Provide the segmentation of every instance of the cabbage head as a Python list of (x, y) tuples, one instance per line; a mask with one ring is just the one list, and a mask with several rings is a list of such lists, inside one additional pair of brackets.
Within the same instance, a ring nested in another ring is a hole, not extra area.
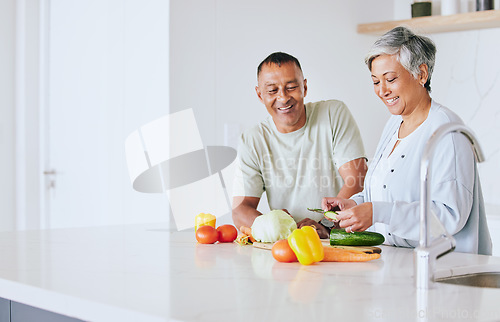
[(268, 213), (257, 217), (254, 222), (251, 228), (252, 230), (252, 235), (257, 241), (262, 242), (275, 242), (282, 239), (286, 239), (297, 227), (295, 220), (288, 214), (282, 210), (273, 210)]

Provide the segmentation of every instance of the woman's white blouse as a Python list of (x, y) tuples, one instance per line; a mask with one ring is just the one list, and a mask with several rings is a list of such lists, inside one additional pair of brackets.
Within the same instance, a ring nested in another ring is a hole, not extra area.
[[(390, 152), (394, 146), (402, 119), (401, 116), (391, 116), (385, 127), (366, 177), (364, 190), (351, 198), (358, 204), (365, 202), (373, 202), (373, 229), (383, 233), (388, 244), (409, 247), (417, 247), (419, 238), (420, 165), (422, 154), (429, 138), (437, 128), (444, 124), (452, 122), (464, 123), (456, 114), (433, 100), (428, 117), (413, 133), (401, 141), (389, 157)], [(431, 185), (430, 196), (432, 200), (431, 209), (444, 225), (448, 232), (454, 235), (457, 243), (456, 251), (491, 255), (491, 241), (485, 215), (484, 205), (476, 162), (470, 142), (463, 134), (451, 133), (438, 142), (433, 158), (430, 181)]]

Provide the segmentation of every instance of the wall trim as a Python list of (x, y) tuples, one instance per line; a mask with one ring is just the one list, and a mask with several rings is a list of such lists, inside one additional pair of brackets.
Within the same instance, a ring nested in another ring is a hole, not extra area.
[(16, 6), (15, 39), (15, 96), (14, 100), (15, 108), (15, 196), (15, 228), (19, 230), (26, 227), (26, 179), (25, 126), (24, 122), (25, 116), (25, 99), (26, 95), (25, 82), (25, 37), (26, 31), (25, 25), (26, 5), (25, 0), (16, 0)]
[(46, 54), (48, 49), (48, 19), (47, 19), (49, 0), (28, 1), (24, 0), (16, 0), (15, 13), (15, 95), (14, 100), (15, 132), (14, 147), (15, 153), (15, 229), (20, 230), (45, 228), (43, 216), (44, 212), (44, 191), (45, 179), (43, 173), (43, 158), (45, 153), (44, 117), (47, 99), (47, 67), (48, 58)]

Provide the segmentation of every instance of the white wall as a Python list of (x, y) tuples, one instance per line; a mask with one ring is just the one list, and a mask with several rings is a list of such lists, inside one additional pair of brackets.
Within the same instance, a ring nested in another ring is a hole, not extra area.
[[(392, 1), (378, 1), (377, 6), (358, 1), (270, 1), (262, 0), (245, 2), (225, 0), (214, 1), (196, 0), (182, 1), (171, 1), (171, 106), (173, 110), (192, 107), (199, 116), (199, 127), (206, 140), (205, 144), (223, 144), (223, 124), (240, 124), (242, 130), (268, 116), (265, 108), (257, 99), (254, 89), (256, 82), (256, 66), (271, 52), (284, 51), (296, 56), (300, 61), (309, 86), (307, 101), (313, 101), (334, 98), (344, 100), (358, 120), (360, 127), (378, 132), (385, 120), (384, 108), (372, 94), (371, 80), (362, 59), (374, 38), (356, 34), (356, 25), (374, 16), (392, 16)], [(378, 138), (369, 131), (362, 131), (369, 156), (373, 153)]]
[[(256, 68), (259, 62), (272, 51), (288, 51), (300, 60), (309, 85), (308, 101), (333, 98), (342, 99), (348, 104), (361, 129), (368, 156), (371, 158), (388, 113), (372, 92), (372, 87), (368, 72), (363, 63), (363, 56), (376, 38), (355, 33), (357, 23), (396, 19), (401, 6), (397, 1), (387, 0), (374, 2), (362, 0), (344, 2), (315, 0), (309, 2), (280, 0), (270, 1), (260, 0), (248, 2), (225, 0), (173, 0), (170, 5), (170, 108), (172, 112), (190, 107), (194, 109), (205, 145), (221, 145), (225, 144), (224, 125), (230, 125), (234, 134), (258, 122), (267, 116), (267, 112), (255, 96)], [(499, 73), (498, 61), (500, 46), (496, 41), (500, 33), (498, 29), (460, 32), (430, 35), (438, 44), (438, 57), (433, 82), (433, 97), (458, 112), (478, 135), (488, 161), (480, 166), (481, 176), (486, 203), (500, 205), (498, 181), (500, 180), (498, 130)], [(0, 169), (2, 184), (0, 190), (0, 229), (11, 229), (14, 224), (14, 138), (14, 30), (15, 0), (0, 1), (0, 70)], [(144, 123), (145, 119), (128, 122), (125, 126), (128, 131)], [(140, 95), (130, 96), (129, 106), (141, 103)], [(140, 67), (140, 56), (135, 56), (130, 62), (137, 61)], [(130, 78), (129, 87), (133, 82), (140, 86), (141, 82)]]
[(376, 17), (392, 17), (392, 1), (377, 1), (376, 5), (363, 1), (291, 1), (287, 0), (271, 1), (266, 0), (246, 1), (216, 0), (171, 0), (171, 110), (193, 108), (198, 119), (198, 124), (206, 145), (221, 145), (227, 142), (235, 145), (235, 140), (224, 138), (224, 125), (242, 130), (259, 122), (268, 115), (264, 106), (259, 102), (255, 92), (257, 65), (269, 54), (276, 51), (288, 52), (299, 59), (308, 82), (308, 94), (306, 102), (336, 98), (346, 102), (360, 127), (368, 156), (373, 155), (380, 133), (388, 115), (384, 107), (372, 93), (371, 80), (363, 59), (374, 38), (356, 34), (356, 25)]
[(14, 73), (15, 59), (15, 0), (1, 0), (0, 5), (0, 93), (0, 196), (0, 230), (8, 230), (13, 229), (15, 225), (15, 221), (14, 168), (14, 158), (15, 154), (14, 143), (14, 102), (15, 96), (14, 91), (15, 71)]
[[(334, 98), (343, 100), (348, 104), (360, 127), (367, 152), (370, 159), (373, 154), (388, 113), (373, 93), (369, 74), (363, 62), (363, 56), (377, 37), (356, 34), (356, 25), (360, 23), (409, 18), (411, 1), (309, 1), (266, 1), (262, 0), (247, 2), (224, 0), (194, 0), (185, 1), (175, 0), (171, 4), (171, 105), (173, 110), (192, 107), (198, 117), (199, 126), (206, 144), (224, 144), (224, 124), (238, 125), (240, 130), (258, 122), (268, 115), (254, 93), (256, 81), (256, 65), (272, 51), (284, 51), (295, 55), (301, 62), (309, 86), (308, 101)], [(432, 84), (434, 98), (456, 111), (477, 134), (486, 154), (487, 162), (480, 165), (485, 201), (491, 205), (499, 205), (500, 158), (499, 110), (500, 46), (496, 40), (500, 38), (500, 29), (458, 32), (430, 35), (438, 47), (437, 63)]]

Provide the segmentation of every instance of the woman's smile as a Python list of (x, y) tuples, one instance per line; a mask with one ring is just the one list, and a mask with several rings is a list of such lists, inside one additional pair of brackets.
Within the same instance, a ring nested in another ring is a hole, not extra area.
[(389, 99), (386, 100), (386, 104), (388, 105), (392, 105), (396, 104), (398, 99), (399, 99), (399, 96)]

